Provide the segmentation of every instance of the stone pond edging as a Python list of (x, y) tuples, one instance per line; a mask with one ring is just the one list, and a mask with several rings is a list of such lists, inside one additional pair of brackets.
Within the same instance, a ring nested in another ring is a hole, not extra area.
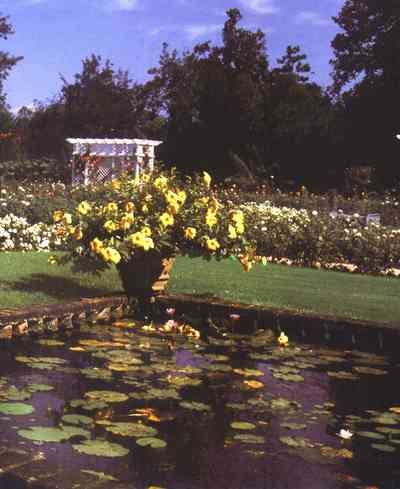
[[(157, 298), (157, 303), (164, 307), (174, 307), (178, 314), (185, 314), (194, 317), (209, 318), (228, 318), (232, 314), (240, 314), (240, 323), (250, 325), (255, 329), (267, 328), (277, 332), (282, 331), (311, 343), (323, 340), (335, 346), (365, 350), (383, 351), (400, 356), (400, 317), (398, 326), (373, 322), (347, 319), (339, 319), (313, 313), (284, 310), (263, 306), (232, 303), (220, 299), (199, 297), (187, 295), (162, 295)], [(34, 336), (58, 331), (73, 329), (83, 322), (101, 323), (128, 316), (130, 311), (126, 296), (121, 295), (86, 299), (69, 303), (35, 307), (24, 309), (0, 310), (0, 339), (8, 339), (30, 335)]]

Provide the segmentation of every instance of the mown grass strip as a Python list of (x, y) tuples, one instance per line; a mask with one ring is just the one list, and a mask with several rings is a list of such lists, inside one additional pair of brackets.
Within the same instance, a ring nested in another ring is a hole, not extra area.
[[(257, 266), (248, 273), (244, 273), (239, 263), (229, 260), (218, 262), (207, 262), (201, 259), (192, 259), (180, 257), (176, 261), (168, 288), (168, 292), (176, 294), (183, 293), (206, 297), (217, 297), (233, 301), (322, 314), (337, 317), (359, 319), (392, 324), (400, 324), (400, 279), (291, 267), (280, 265)], [(48, 253), (19, 253), (0, 253), (0, 308), (15, 308), (72, 301), (85, 297), (103, 296), (122, 292), (118, 276), (115, 270), (110, 270), (97, 277), (72, 273), (68, 266), (52, 266), (47, 263)]]

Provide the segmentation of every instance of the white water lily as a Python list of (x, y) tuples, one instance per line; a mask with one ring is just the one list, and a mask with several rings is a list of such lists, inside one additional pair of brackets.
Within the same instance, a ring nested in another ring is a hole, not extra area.
[(352, 438), (354, 433), (347, 429), (343, 429), (343, 427), (337, 435), (343, 439), (350, 439)]

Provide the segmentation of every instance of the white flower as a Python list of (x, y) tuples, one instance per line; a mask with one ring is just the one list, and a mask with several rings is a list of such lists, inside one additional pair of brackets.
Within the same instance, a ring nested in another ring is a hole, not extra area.
[(344, 439), (351, 439), (353, 437), (353, 433), (349, 430), (345, 429), (342, 428), (338, 434), (338, 436)]

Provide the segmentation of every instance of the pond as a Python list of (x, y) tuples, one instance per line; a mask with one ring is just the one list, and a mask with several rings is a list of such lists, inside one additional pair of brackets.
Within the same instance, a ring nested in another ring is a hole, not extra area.
[(249, 335), (229, 333), (206, 341), (177, 334), (162, 333), (152, 326), (126, 319), (105, 325), (82, 325), (78, 330), (41, 339), (5, 343), (0, 346), (0, 488), (67, 489), (91, 488), (130, 489), (164, 488), (170, 489), (264, 489), (400, 488), (400, 392), (398, 388), (400, 365), (395, 359), (368, 353), (290, 342), (289, 346), (281, 347), (269, 330), (259, 330)]

